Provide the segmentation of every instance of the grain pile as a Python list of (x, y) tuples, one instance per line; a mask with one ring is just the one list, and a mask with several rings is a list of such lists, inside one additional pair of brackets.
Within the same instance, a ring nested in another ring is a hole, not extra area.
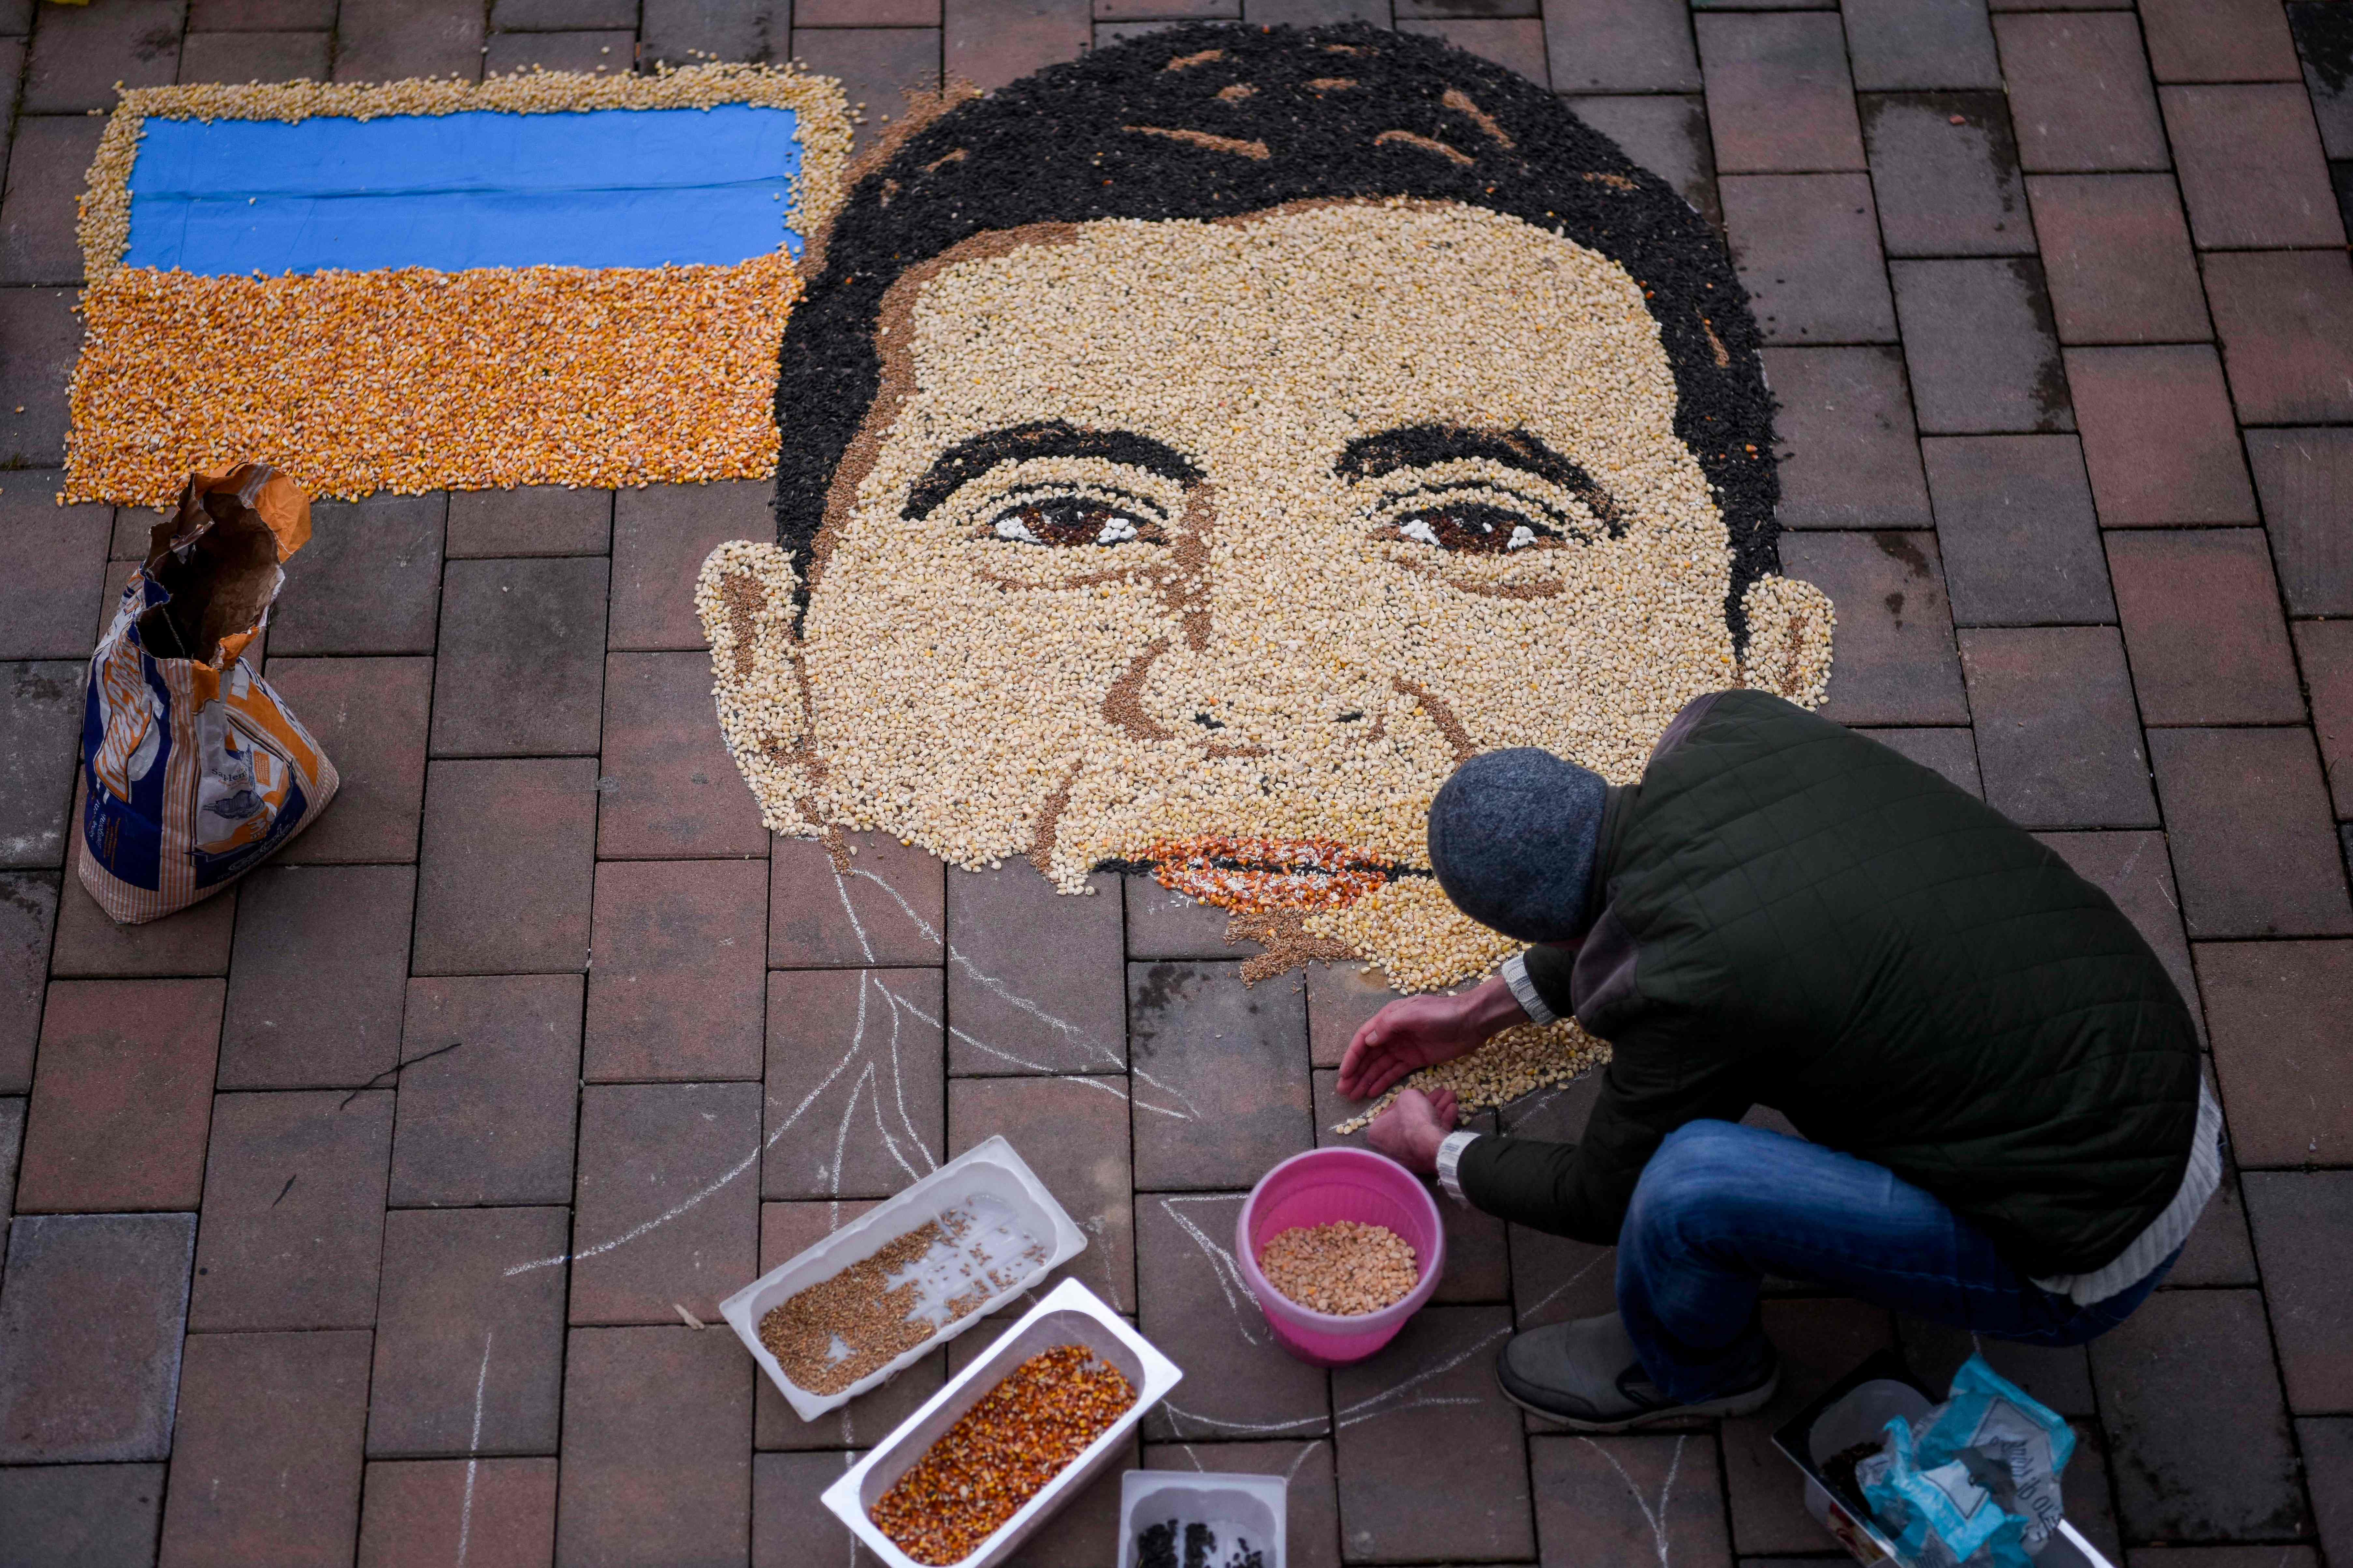
[[(782, 237), (825, 223), (836, 206), (850, 131), (838, 85), (789, 69), (720, 64), (638, 77), (529, 72), (475, 83), (425, 79), (380, 84), (204, 85), (127, 89), (102, 138), (81, 205), (86, 342), (73, 378), (65, 500), (164, 505), (186, 474), (264, 455), (317, 497), (545, 484), (604, 488), (760, 477), (774, 471), (778, 438), (770, 405), (777, 345), (802, 286)], [(121, 266), (130, 237), (129, 177), (148, 118), (279, 120), (491, 110), (534, 113), (598, 109), (686, 109), (739, 103), (792, 109), (797, 117), (802, 168), (778, 226), (779, 252), (729, 266), (392, 269), (259, 278), (196, 275)]]
[(1362, 1131), (1404, 1090), (1448, 1089), (1455, 1094), (1459, 1114), (1464, 1121), (1481, 1111), (1503, 1106), (1538, 1089), (1560, 1087), (1609, 1062), (1610, 1047), (1585, 1032), (1572, 1018), (1547, 1025), (1525, 1024), (1504, 1030), (1477, 1049), (1454, 1060), (1416, 1070), (1358, 1113), (1335, 1125), (1331, 1131), (1341, 1135)]
[(790, 258), (778, 254), (736, 264), (637, 269), (540, 267), (444, 272), (422, 268), (263, 278), (214, 277), (121, 267), (84, 294), (85, 346), (73, 378), (66, 500), (164, 505), (190, 471), (216, 471), (263, 452), (317, 497), (546, 484), (606, 488), (762, 477), (773, 469), (778, 439), (765, 395), (779, 337), (800, 285)]
[(935, 1220), (892, 1241), (870, 1257), (794, 1295), (762, 1317), (758, 1331), (762, 1342), (794, 1384), (821, 1396), (839, 1393), (936, 1334), (933, 1321), (909, 1317), (915, 1292), (912, 1286), (890, 1287), (889, 1276), (911, 1265), (945, 1237)]
[(953, 1564), (969, 1554), (1134, 1405), (1137, 1391), (1128, 1379), (1082, 1345), (1050, 1350), (1022, 1363), (944, 1433), (874, 1505), (870, 1515), (876, 1526), (915, 1562), (934, 1565)]
[(758, 1331), (763, 1342), (795, 1384), (819, 1395), (838, 1393), (996, 1299), (1019, 1287), (1048, 1261), (1049, 1251), (1002, 1202), (983, 1194), (884, 1245), (871, 1256), (798, 1292), (763, 1316)]
[[(1068, 892), (1104, 865), (1142, 870), (1226, 909), (1289, 959), (1360, 955), (1405, 990), (1435, 989), (1492, 971), (1516, 945), (1460, 916), (1426, 873), (1429, 802), (1461, 759), (1497, 746), (1540, 745), (1626, 784), (1678, 708), (1701, 692), (1750, 683), (1818, 704), (1829, 673), (1831, 606), (1819, 590), (1773, 575), (1770, 407), (1744, 297), (1706, 224), (1539, 89), (1430, 41), (1346, 28), (1291, 35), (1190, 27), (1109, 48), (954, 108), (921, 127), (853, 191), (786, 333), (779, 380), (778, 542), (723, 545), (697, 585), (728, 743), (778, 833), (881, 829), (968, 868), (1028, 858)], [(1457, 1068), (1509, 1098), (1591, 1063), (1590, 1043), (1562, 1030), (1506, 1039)]]
[(1309, 1227), (1293, 1227), (1272, 1237), (1260, 1253), (1259, 1267), (1270, 1284), (1293, 1303), (1326, 1314), (1354, 1316), (1372, 1313), (1403, 1300), (1418, 1283), (1416, 1250), (1398, 1234), (1381, 1226), (1351, 1221), (1338, 1221)]

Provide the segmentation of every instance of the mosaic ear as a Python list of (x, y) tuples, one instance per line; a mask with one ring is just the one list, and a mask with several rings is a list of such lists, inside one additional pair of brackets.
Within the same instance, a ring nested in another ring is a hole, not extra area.
[(694, 603), (711, 647), (717, 714), (728, 749), (760, 805), (765, 824), (775, 833), (812, 837), (822, 831), (814, 800), (823, 764), (816, 756), (794, 619), (798, 574), (786, 553), (773, 543), (740, 540), (720, 544), (706, 560), (698, 576)]
[(1835, 612), (1828, 595), (1810, 582), (1767, 574), (1751, 583), (1743, 598), (1748, 638), (1741, 668), (1741, 682), (1745, 687), (1770, 691), (1803, 707), (1816, 709), (1825, 700), (1831, 670)]

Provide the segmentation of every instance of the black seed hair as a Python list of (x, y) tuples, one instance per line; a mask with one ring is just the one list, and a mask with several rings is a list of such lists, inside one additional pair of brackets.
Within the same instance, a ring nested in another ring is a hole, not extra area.
[(1038, 456), (1097, 457), (1186, 483), (1201, 478), (1198, 466), (1159, 442), (1127, 431), (1084, 432), (1060, 420), (1030, 423), (985, 434), (950, 448), (912, 488), (901, 517), (912, 521), (927, 516), (964, 484), (1002, 464)]
[(1676, 433), (1697, 457), (1726, 521), (1734, 563), (1725, 612), (1737, 647), (1746, 643), (1741, 595), (1777, 563), (1771, 411), (1747, 300), (1713, 230), (1660, 176), (1636, 165), (1548, 91), (1512, 72), (1435, 39), (1355, 25), (1311, 29), (1177, 26), (1096, 50), (958, 105), (916, 132), (850, 191), (782, 342), (776, 412), (782, 437), (776, 505), (779, 538), (805, 583), (834, 472), (880, 388), (875, 333), (882, 296), (898, 276), (976, 235), (1041, 223), (1226, 217), (1303, 200), (1402, 197), (1486, 207), (1562, 235), (1618, 262), (1643, 290), (1677, 384)]

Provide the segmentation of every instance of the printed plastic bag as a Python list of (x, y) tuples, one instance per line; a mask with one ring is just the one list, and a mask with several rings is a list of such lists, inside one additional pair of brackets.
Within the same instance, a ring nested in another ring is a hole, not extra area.
[(1960, 1458), (1935, 1465), (1923, 1464), (1912, 1426), (1899, 1416), (1886, 1423), (1887, 1447), (1857, 1466), (1857, 1479), (1875, 1517), (1896, 1533), (1895, 1545), (1905, 1560), (1926, 1568), (1952, 1568), (1960, 1563), (1987, 1563), (2007, 1568), (2023, 1568), (2030, 1562), (2021, 1546), (2024, 1520), (2007, 1511)]
[(224, 476), (193, 475), (174, 515), (155, 526), (148, 557), (126, 585), (112, 623), (91, 657), (84, 724), (81, 881), (116, 922), (140, 923), (175, 912), (229, 885), (315, 819), (339, 787), (335, 769), (290, 709), (240, 656), (259, 634), (283, 582), (282, 563), (311, 537), (309, 499), (283, 476), (265, 465), (246, 464)]
[(1921, 1463), (1936, 1466), (1974, 1454), (1993, 1461), (2001, 1468), (1994, 1489), (2005, 1508), (2024, 1517), (2023, 1544), (2027, 1552), (2037, 1553), (2063, 1517), (2061, 1478), (2075, 1447), (2075, 1436), (2064, 1419), (1995, 1373), (1980, 1355), (1974, 1354), (1956, 1373), (1947, 1404), (1931, 1412), (1926, 1431), (1917, 1436)]
[(1980, 1355), (1972, 1355), (1955, 1374), (1948, 1399), (1913, 1422), (1889, 1420), (1886, 1446), (1857, 1465), (1856, 1477), (1874, 1514), (1898, 1535), (1897, 1547), (1909, 1561), (1939, 1568), (1968, 1563), (2028, 1568), (2062, 1521), (2061, 1477), (2074, 1447), (2074, 1435), (2064, 1420), (1994, 1372)]

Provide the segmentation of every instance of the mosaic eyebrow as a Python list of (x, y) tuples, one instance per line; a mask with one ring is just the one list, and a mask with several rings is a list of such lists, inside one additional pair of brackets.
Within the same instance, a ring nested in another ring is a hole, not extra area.
[(1403, 468), (1430, 467), (1451, 461), (1484, 459), (1530, 473), (1574, 494), (1608, 529), (1613, 538), (1624, 535), (1627, 510), (1583, 468), (1525, 429), (1495, 430), (1451, 426), (1422, 425), (1398, 427), (1350, 441), (1334, 465), (1335, 474), (1353, 481), (1377, 479)]
[(1092, 458), (1141, 469), (1180, 483), (1191, 483), (1202, 477), (1198, 465), (1165, 443), (1124, 430), (1086, 430), (1058, 420), (1006, 426), (958, 443), (941, 456), (911, 489), (902, 517), (908, 521), (923, 520), (959, 488), (1001, 464), (1041, 458)]

